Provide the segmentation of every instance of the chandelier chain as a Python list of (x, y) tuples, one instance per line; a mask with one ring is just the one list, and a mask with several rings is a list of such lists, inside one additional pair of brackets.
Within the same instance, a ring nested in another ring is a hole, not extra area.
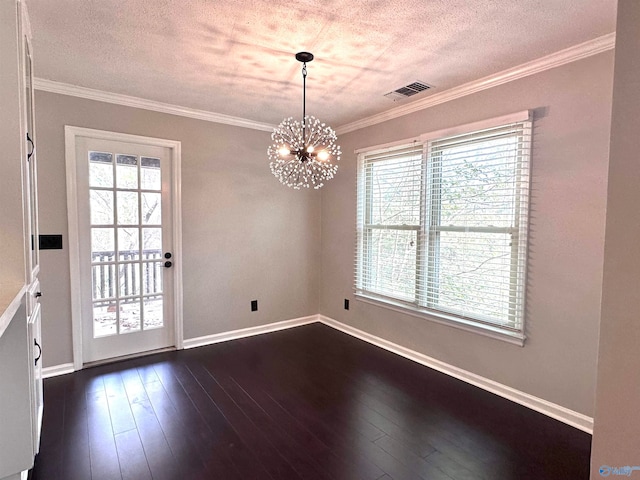
[(303, 135), (302, 140), (306, 145), (306, 79), (307, 75), (306, 62), (304, 62), (302, 67), (303, 85), (303, 113), (302, 117)]

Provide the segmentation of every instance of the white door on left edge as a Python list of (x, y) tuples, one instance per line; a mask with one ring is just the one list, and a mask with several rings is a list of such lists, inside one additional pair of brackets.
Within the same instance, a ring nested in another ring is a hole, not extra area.
[(154, 350), (174, 345), (172, 268), (173, 264), (170, 149), (165, 147), (83, 137), (76, 142), (78, 218), (83, 339), (83, 359), (84, 363)]

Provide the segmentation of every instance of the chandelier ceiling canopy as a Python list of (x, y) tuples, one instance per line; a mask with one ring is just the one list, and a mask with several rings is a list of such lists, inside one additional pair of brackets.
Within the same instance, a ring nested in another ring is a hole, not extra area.
[(306, 116), (306, 89), (307, 63), (313, 61), (314, 55), (308, 52), (300, 52), (294, 57), (303, 64), (302, 70), (303, 84), (303, 108), (301, 121), (295, 120), (291, 117), (284, 119), (271, 135), (273, 143), (268, 148), (271, 172), (283, 184), (296, 189), (312, 187), (316, 189), (323, 187), (325, 181), (334, 177), (337, 171), (341, 153), (340, 148), (336, 143), (337, 137), (333, 129), (313, 116)]

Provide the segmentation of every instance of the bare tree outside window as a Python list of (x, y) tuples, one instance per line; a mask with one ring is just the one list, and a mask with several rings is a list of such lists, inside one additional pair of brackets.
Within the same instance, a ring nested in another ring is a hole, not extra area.
[(356, 293), (386, 301), (391, 300), (420, 311), (434, 311), (514, 330), (521, 328), (523, 311), (528, 199), (530, 131), (532, 125), (527, 121), (462, 134), (360, 155), (358, 177), (358, 245), (356, 275)]
[(161, 176), (159, 159), (101, 152), (89, 152), (91, 238), (91, 249), (95, 337), (161, 326), (162, 322), (162, 257), (162, 247)]

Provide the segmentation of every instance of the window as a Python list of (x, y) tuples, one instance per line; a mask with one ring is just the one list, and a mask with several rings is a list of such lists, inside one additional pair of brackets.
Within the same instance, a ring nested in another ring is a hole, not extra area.
[(356, 295), (380, 301), (440, 320), (499, 333), (523, 340), (524, 295), (526, 274), (527, 225), (531, 123), (527, 112), (444, 132), (426, 135), (404, 145), (359, 151), (358, 184), (358, 215), (356, 277)]

